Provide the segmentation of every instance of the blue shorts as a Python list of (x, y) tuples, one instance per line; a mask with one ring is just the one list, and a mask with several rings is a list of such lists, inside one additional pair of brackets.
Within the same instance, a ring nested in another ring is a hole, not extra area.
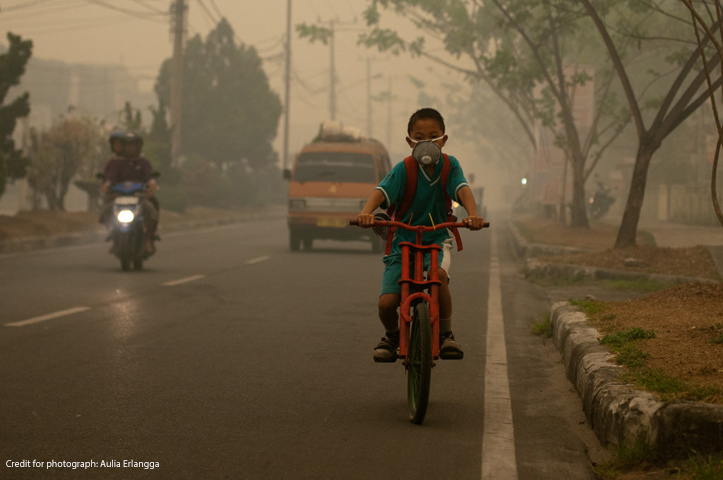
[[(386, 294), (394, 294), (401, 295), (401, 285), (398, 283), (401, 277), (402, 266), (401, 253), (384, 256), (385, 269), (383, 275), (380, 296)], [(442, 250), (439, 252), (438, 261), (438, 267), (444, 270), (449, 278), (449, 271), (451, 264), (451, 255), (452, 243), (450, 239), (441, 243)], [(424, 269), (429, 270), (430, 257), (425, 256)]]

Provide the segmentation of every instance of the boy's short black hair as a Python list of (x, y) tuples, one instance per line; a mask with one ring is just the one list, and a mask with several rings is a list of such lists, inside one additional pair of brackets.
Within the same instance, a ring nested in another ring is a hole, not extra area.
[(439, 125), (443, 134), (445, 133), (445, 125), (444, 120), (442, 116), (436, 109), (430, 108), (423, 108), (416, 111), (410, 118), (408, 125), (408, 134), (411, 134), (412, 129), (417, 121), (423, 119), (432, 119), (438, 122)]

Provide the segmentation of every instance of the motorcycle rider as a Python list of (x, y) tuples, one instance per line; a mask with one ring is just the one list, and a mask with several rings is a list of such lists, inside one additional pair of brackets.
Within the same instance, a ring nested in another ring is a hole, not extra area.
[[(114, 157), (107, 162), (104, 173), (104, 182), (100, 189), (107, 195), (112, 186), (124, 182), (136, 182), (145, 183), (147, 190), (147, 196), (141, 199), (144, 215), (144, 227), (145, 233), (144, 246), (147, 254), (153, 254), (155, 250), (154, 242), (158, 221), (158, 209), (150, 199), (153, 198), (153, 193), (157, 187), (157, 183), (153, 175), (153, 171), (150, 161), (142, 155), (143, 138), (134, 132), (128, 132), (123, 135), (121, 142), (122, 146), (122, 156)], [(105, 206), (101, 215), (101, 221), (110, 227), (110, 222), (113, 203), (111, 197)]]

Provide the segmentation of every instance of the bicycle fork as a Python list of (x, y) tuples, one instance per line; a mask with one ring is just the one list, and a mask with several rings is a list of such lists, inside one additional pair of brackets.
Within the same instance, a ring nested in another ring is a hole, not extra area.
[[(426, 301), (429, 306), (432, 331), (432, 366), (439, 357), (439, 287), (441, 283), (438, 277), (438, 261), (441, 248), (435, 244), (423, 246), (407, 242), (401, 242), (402, 272), (400, 281), (401, 285), (400, 326), (400, 355), (403, 359), (403, 364), (406, 365), (408, 356), (410, 327), (413, 319), (411, 312), (414, 305), (421, 301)], [(430, 267), (428, 278), (424, 280), (424, 257), (426, 251), (430, 256)], [(410, 250), (414, 255), (414, 279), (410, 275)], [(425, 289), (429, 289), (429, 293), (425, 292)]]

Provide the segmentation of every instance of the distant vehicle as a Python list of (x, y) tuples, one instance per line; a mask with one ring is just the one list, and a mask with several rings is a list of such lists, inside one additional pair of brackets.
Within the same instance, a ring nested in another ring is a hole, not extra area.
[(588, 198), (588, 209), (590, 217), (594, 219), (600, 219), (607, 213), (615, 202), (615, 197), (612, 196), (612, 187), (604, 184), (596, 175), (597, 190), (592, 196)]
[(132, 265), (135, 270), (142, 270), (144, 261), (150, 256), (145, 250), (144, 245), (145, 232), (144, 234), (143, 205), (141, 200), (146, 194), (146, 184), (134, 182), (124, 182), (113, 186), (110, 191), (113, 197), (112, 216), (112, 227), (109, 238), (113, 243), (112, 253), (120, 260), (122, 271), (129, 271)]
[[(486, 219), (487, 217), (487, 210), (485, 205), (483, 201), (484, 191), (484, 187), (470, 187), (472, 191), (476, 204), (478, 215)], [(459, 221), (463, 219), (467, 216), (467, 213), (462, 205), (455, 202), (453, 205), (453, 212)]]
[(291, 251), (310, 250), (315, 239), (348, 240), (369, 240), (374, 252), (384, 251), (385, 243), (369, 229), (347, 229), (350, 220), (355, 219), (364, 206), (369, 195), (391, 169), (388, 152), (378, 140), (361, 137), (356, 130), (344, 129), (335, 121), (323, 125), (320, 134), (315, 140), (303, 147), (295, 159), (293, 169), (284, 172), (285, 179), (289, 180), (288, 211), (289, 243)]

